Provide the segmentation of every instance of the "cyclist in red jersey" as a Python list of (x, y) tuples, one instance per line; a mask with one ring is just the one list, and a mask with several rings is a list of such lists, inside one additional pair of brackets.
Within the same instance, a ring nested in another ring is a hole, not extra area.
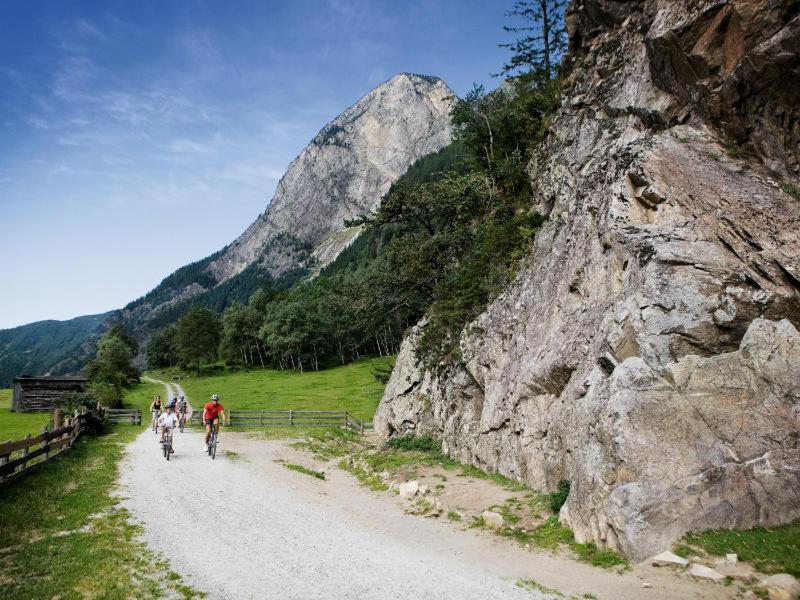
[(219, 401), (219, 396), (215, 394), (211, 396), (211, 401), (204, 405), (202, 420), (206, 427), (204, 449), (207, 450), (212, 426), (213, 425), (217, 433), (219, 429), (219, 416), (221, 413), (224, 422), (225, 417), (224, 408)]

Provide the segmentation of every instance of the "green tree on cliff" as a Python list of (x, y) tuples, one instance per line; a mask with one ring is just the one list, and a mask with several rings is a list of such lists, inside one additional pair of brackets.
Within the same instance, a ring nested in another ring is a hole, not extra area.
[(520, 35), (514, 42), (499, 44), (499, 46), (511, 50), (512, 56), (504, 66), (498, 75), (517, 75), (529, 73), (544, 74), (548, 79), (555, 76), (560, 59), (567, 47), (566, 32), (564, 26), (563, 12), (566, 4), (566, 0), (528, 0), (515, 2), (513, 9), (506, 16), (520, 18), (525, 23), (518, 26), (503, 26), (506, 32)]

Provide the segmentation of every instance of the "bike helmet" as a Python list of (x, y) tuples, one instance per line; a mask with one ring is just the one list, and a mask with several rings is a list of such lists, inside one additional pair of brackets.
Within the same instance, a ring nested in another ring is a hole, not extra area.
[(211, 396), (211, 400), (214, 401), (219, 401), (220, 399), (218, 395), (215, 394)]

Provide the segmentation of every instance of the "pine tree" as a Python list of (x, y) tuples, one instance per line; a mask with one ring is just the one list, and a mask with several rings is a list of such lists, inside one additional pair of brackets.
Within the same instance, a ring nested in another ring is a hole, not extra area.
[(503, 26), (504, 31), (523, 35), (513, 42), (499, 45), (500, 47), (507, 48), (512, 52), (512, 57), (503, 67), (499, 75), (533, 72), (544, 74), (550, 79), (556, 74), (558, 63), (567, 46), (563, 15), (566, 0), (529, 0), (516, 2), (513, 9), (506, 14), (510, 17), (522, 18), (526, 24), (521, 26)]

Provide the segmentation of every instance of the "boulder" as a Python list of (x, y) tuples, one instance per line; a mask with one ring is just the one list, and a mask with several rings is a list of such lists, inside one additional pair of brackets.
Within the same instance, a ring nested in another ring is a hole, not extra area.
[(654, 556), (651, 560), (651, 564), (654, 566), (674, 566), (684, 568), (689, 565), (689, 561), (686, 559), (668, 551), (666, 551)]
[(499, 513), (491, 510), (487, 510), (482, 512), (481, 516), (485, 524), (489, 527), (495, 529), (502, 527), (505, 523), (503, 516)]
[(781, 573), (764, 578), (760, 583), (760, 587), (766, 589), (769, 595), (770, 600), (798, 600), (800, 597), (800, 583), (796, 578), (789, 574)]
[(417, 494), (419, 489), (419, 483), (415, 480), (402, 483), (398, 486), (398, 492), (400, 497), (404, 499), (410, 499), (414, 498)]
[(716, 581), (720, 581), (726, 578), (724, 575), (714, 569), (701, 564), (693, 563), (689, 567), (688, 574), (696, 578), (705, 579)]

